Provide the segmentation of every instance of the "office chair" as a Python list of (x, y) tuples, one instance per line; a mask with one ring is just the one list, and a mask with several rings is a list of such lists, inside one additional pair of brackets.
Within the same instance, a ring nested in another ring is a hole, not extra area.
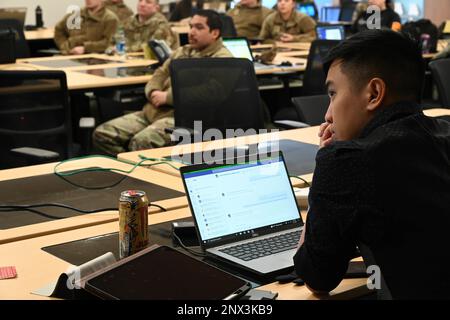
[(346, 2), (348, 3), (344, 3), (341, 5), (341, 9), (339, 15), (339, 21), (346, 22), (352, 22), (353, 20), (353, 15), (355, 11), (357, 3), (351, 2)]
[[(67, 87), (66, 74), (62, 71), (0, 71), (0, 142), (0, 168), (7, 168), (49, 162), (73, 157), (77, 151), (72, 140), (72, 121)], [(87, 119), (81, 118), (82, 127), (94, 128), (92, 123), (86, 124)]]
[[(371, 249), (365, 244), (359, 241), (358, 246), (359, 252), (360, 252), (364, 262), (367, 268), (370, 266), (376, 266), (378, 265), (376, 261), (375, 257)], [(380, 300), (393, 300), (393, 297), (391, 292), (382, 274), (381, 275), (380, 283), (381, 287), (377, 292), (377, 299)]]
[[(310, 51), (308, 56), (306, 69), (303, 75), (303, 85), (301, 91), (301, 96), (307, 96), (322, 95), (326, 93), (325, 80), (326, 82), (326, 76), (323, 70), (323, 60), (329, 51), (341, 41), (334, 40), (314, 40), (311, 45)], [(301, 126), (305, 126), (305, 124), (299, 117), (299, 113), (291, 103), (289, 106), (281, 108), (274, 116), (274, 120), (278, 121), (282, 120), (295, 121), (299, 122)], [(294, 127), (298, 127), (296, 123)]]
[(296, 97), (292, 98), (292, 102), (297, 112), (298, 116), (298, 121), (313, 126), (319, 125), (323, 123), (329, 104), (329, 97), (326, 95), (317, 95), (313, 96), (306, 96)]
[(15, 54), (15, 58), (30, 58), (30, 52), (24, 33), (22, 26), (18, 20), (10, 19), (0, 19), (0, 30), (12, 30), (15, 34), (15, 46), (14, 50)]
[(253, 64), (248, 59), (228, 58), (203, 58), (201, 59), (175, 59), (170, 66), (170, 71), (175, 113), (175, 127), (189, 129), (191, 134), (198, 133), (193, 131), (195, 121), (202, 121), (202, 134), (208, 129), (213, 128), (218, 129), (225, 137), (226, 129), (241, 129), (246, 130), (252, 128), (256, 130), (264, 128), (264, 117)]
[(303, 80), (302, 95), (304, 96), (317, 95), (326, 93), (325, 80), (326, 82), (326, 75), (323, 69), (323, 60), (329, 51), (341, 41), (333, 40), (316, 40), (312, 42), (309, 54), (308, 56), (306, 69), (304, 73)]
[(237, 37), (237, 32), (234, 23), (233, 19), (229, 16), (221, 12), (220, 17), (222, 24), (222, 37)]
[(441, 104), (445, 108), (450, 108), (450, 85), (449, 87), (450, 79), (450, 59), (442, 59), (433, 61), (428, 64), (430, 68), (437, 87)]

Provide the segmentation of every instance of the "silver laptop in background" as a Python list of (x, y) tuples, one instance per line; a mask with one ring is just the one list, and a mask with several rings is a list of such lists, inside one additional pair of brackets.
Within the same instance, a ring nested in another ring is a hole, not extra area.
[(248, 158), (243, 161), (236, 158), (234, 164), (205, 164), (182, 167), (181, 172), (182, 177), (202, 249), (209, 255), (232, 264), (261, 276), (267, 276), (293, 267), (293, 259), (303, 227), (303, 223), (292, 188), (283, 157), (281, 152), (276, 155), (252, 160)]
[(22, 27), (22, 30), (24, 27), (27, 10), (28, 9), (25, 7), (8, 7), (6, 8), (0, 8), (0, 20), (5, 19), (11, 19), (18, 20)]
[(271, 65), (266, 65), (256, 61), (255, 60), (253, 55), (249, 44), (247, 38), (243, 37), (238, 37), (234, 38), (224, 38), (223, 41), (224, 46), (228, 49), (235, 58), (245, 58), (253, 62), (255, 70), (264, 69), (271, 69), (275, 67)]

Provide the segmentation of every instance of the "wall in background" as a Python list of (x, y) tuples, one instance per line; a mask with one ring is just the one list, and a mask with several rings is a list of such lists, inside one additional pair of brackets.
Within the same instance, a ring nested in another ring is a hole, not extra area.
[[(43, 13), (43, 17), (45, 26), (50, 27), (54, 26), (66, 13), (67, 9), (70, 5), (77, 5), (83, 7), (84, 5), (84, 0), (0, 0), (0, 7), (27, 7), (28, 9), (26, 20), (26, 24), (33, 25), (35, 24), (35, 9), (38, 5), (42, 7)], [(137, 6), (138, 0), (123, 0), (127, 5), (135, 11)], [(160, 4), (168, 3), (175, 0), (160, 0)]]

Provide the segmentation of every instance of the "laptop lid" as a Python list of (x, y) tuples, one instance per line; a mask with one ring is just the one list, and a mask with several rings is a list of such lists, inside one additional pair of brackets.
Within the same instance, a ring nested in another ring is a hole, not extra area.
[(272, 155), (252, 155), (242, 158), (227, 159), (224, 164), (204, 164), (181, 167), (181, 174), (202, 248), (206, 249), (255, 237), (257, 235), (264, 235), (302, 226), (303, 224), (287, 171), (282, 153), (280, 152)]
[(18, 20), (20, 23), (23, 29), (25, 22), (26, 15), (27, 9), (26, 7), (9, 7), (7, 8), (0, 8), (0, 19), (11, 19)]
[(243, 37), (236, 37), (234, 38), (224, 38), (223, 41), (224, 46), (230, 51), (234, 58), (245, 58), (253, 62), (254, 62), (254, 58), (249, 44), (247, 38)]
[(316, 28), (317, 38), (320, 40), (344, 40), (345, 38), (345, 31), (343, 26), (341, 25), (331, 25), (327, 26), (317, 26)]

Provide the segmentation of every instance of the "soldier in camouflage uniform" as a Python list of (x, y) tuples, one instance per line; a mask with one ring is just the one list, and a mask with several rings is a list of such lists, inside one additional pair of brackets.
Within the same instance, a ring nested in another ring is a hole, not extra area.
[(227, 12), (227, 15), (231, 16), (233, 20), (238, 36), (253, 39), (258, 37), (263, 23), (265, 19), (273, 10), (263, 7), (258, 0), (241, 0), (235, 7)]
[(104, 4), (106, 8), (115, 13), (116, 15), (119, 19), (120, 23), (124, 23), (129, 17), (133, 16), (133, 12), (127, 5), (123, 3), (123, 0), (104, 0)]
[(142, 51), (142, 45), (145, 44), (152, 39), (164, 40), (172, 49), (176, 49), (178, 46), (178, 37), (171, 29), (166, 18), (159, 12), (159, 7), (158, 0), (139, 0), (137, 8), (137, 15), (128, 18), (124, 25), (124, 30), (126, 39), (127, 51), (132, 52)]
[(269, 15), (264, 21), (261, 32), (259, 36), (266, 43), (270, 43), (275, 41), (290, 42), (312, 42), (316, 37), (316, 31), (315, 33), (316, 22), (310, 17), (305, 14), (296, 11), (296, 4), (295, 0), (278, 0), (277, 5), (277, 11)]
[(122, 152), (153, 148), (162, 147), (170, 144), (170, 136), (164, 132), (164, 128), (173, 127), (174, 119), (173, 101), (169, 70), (170, 62), (175, 59), (184, 58), (223, 57), (232, 57), (231, 53), (224, 47), (221, 38), (221, 23), (219, 15), (215, 12), (210, 10), (199, 10), (192, 18), (190, 22), (191, 28), (189, 35), (189, 44), (177, 49), (167, 61), (159, 68), (155, 72), (152, 78), (146, 86), (145, 92), (149, 102), (142, 111), (123, 116), (100, 125), (93, 134), (94, 145), (99, 149), (109, 154), (115, 155)]
[(81, 10), (80, 15), (81, 21), (80, 25), (71, 25), (72, 21), (67, 21), (72, 14), (67, 14), (55, 27), (55, 42), (62, 54), (74, 54), (97, 53), (103, 53), (111, 43), (119, 22), (115, 14), (104, 7), (102, 0), (85, 0), (86, 7)]

